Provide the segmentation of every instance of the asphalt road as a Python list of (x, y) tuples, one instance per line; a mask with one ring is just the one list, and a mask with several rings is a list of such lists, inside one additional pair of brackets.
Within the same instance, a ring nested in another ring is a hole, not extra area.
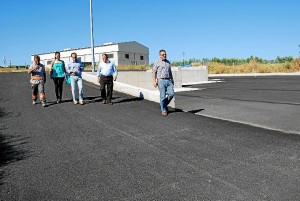
[(176, 107), (177, 107), (185, 111), (191, 111), (199, 115), (211, 117), (238, 122), (269, 129), (292, 133), (300, 134), (300, 120), (299, 116), (300, 112), (300, 76), (269, 76), (265, 77), (226, 77), (220, 78), (223, 82), (218, 83), (195, 85), (191, 87), (194, 87), (202, 89), (198, 91), (181, 92), (176, 94)]
[(32, 106), (31, 101), (31, 93), (28, 74), (22, 73), (2, 74), (0, 76), (0, 169), (0, 200), (23, 200), (34, 201), (51, 200), (55, 201), (66, 200), (249, 200), (297, 200), (300, 196), (300, 135), (294, 135), (197, 115), (191, 112), (173, 111), (166, 117), (161, 116), (159, 104), (138, 99), (119, 93), (114, 94), (114, 106), (100, 104), (99, 92), (97, 88), (85, 85), (84, 90), (87, 104), (83, 106), (72, 104), (70, 87), (65, 85), (64, 95), (65, 103), (55, 104), (53, 83), (49, 79), (46, 88), (48, 107), (43, 108), (40, 104)]

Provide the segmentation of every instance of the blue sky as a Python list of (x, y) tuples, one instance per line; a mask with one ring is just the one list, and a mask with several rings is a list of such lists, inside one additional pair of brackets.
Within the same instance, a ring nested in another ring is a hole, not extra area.
[[(224, 58), (246, 58), (252, 55), (268, 59), (274, 59), (278, 56), (299, 56), (300, 33), (299, 16), (300, 1), (296, 0), (190, 0), (183, 1), (167, 0), (111, 0), (107, 1), (93, 0), (94, 18), (94, 39), (95, 45), (100, 45), (106, 42), (117, 42), (136, 41), (148, 47), (150, 51), (150, 64), (158, 58), (158, 49), (166, 49), (170, 61), (182, 60), (183, 56), (182, 52), (185, 52), (185, 59), (194, 58), (198, 59), (215, 57)], [(1, 4), (0, 21), (1, 26), (0, 37), (0, 65), (3, 65), (3, 56), (14, 65), (21, 65), (30, 63), (30, 54), (42, 53), (60, 50), (68, 48), (90, 47), (89, 6), (89, 0), (2, 0)]]

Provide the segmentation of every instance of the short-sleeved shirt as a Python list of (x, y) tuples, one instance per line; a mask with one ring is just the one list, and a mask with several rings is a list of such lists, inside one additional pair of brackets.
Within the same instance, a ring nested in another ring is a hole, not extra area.
[(53, 63), (52, 76), (55, 77), (65, 77), (65, 65), (63, 61), (56, 61)]
[(158, 60), (154, 63), (152, 71), (153, 73), (157, 73), (157, 79), (173, 79), (171, 68), (171, 65), (169, 61), (167, 60), (162, 60), (160, 59)]
[(116, 67), (112, 62), (108, 60), (108, 62), (106, 63), (102, 61), (99, 63), (97, 73), (98, 78), (100, 75), (109, 76), (117, 76), (117, 72), (118, 74)]
[[(35, 69), (31, 74), (32, 77), (35, 76), (43, 77), (45, 72), (45, 66), (43, 64), (39, 64), (39, 68)], [(31, 64), (29, 68), (30, 70), (34, 68), (35, 68), (36, 65), (35, 64)]]

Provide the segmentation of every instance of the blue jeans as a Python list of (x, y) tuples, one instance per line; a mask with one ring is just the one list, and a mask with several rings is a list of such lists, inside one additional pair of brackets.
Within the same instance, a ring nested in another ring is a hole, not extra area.
[(83, 85), (82, 78), (77, 76), (70, 76), (71, 82), (71, 86), (73, 101), (76, 101), (77, 100), (76, 93), (76, 89), (78, 85), (79, 93), (79, 100), (82, 101), (83, 101)]
[(158, 79), (158, 86), (160, 93), (160, 101), (161, 111), (163, 112), (167, 112), (167, 106), (171, 101), (174, 96), (174, 88), (173, 81), (168, 79)]

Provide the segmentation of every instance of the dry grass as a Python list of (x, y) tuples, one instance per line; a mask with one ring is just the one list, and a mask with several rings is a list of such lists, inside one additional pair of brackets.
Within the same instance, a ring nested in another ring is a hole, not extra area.
[(17, 68), (19, 69), (15, 68), (0, 68), (0, 73), (4, 73), (19, 72), (27, 72), (28, 70), (29, 69), (23, 68)]
[(290, 62), (274, 64), (264, 64), (258, 63), (254, 60), (246, 64), (239, 65), (233, 66), (229, 66), (222, 64), (214, 62), (211, 62), (208, 67), (208, 73), (211, 74), (222, 74), (227, 73), (225, 74), (240, 73), (277, 73), (282, 72), (286, 73), (291, 72), (299, 72), (300, 70), (300, 59), (293, 60), (295, 61)]
[[(215, 62), (211, 62), (208, 66), (208, 73), (211, 74), (220, 74), (247, 73), (272, 73), (287, 72), (285, 73), (292, 72), (299, 72), (300, 70), (300, 58), (291, 62), (272, 64), (271, 63), (267, 64), (263, 64), (259, 63), (254, 60), (246, 64), (231, 66)], [(132, 70), (148, 70), (152, 69), (152, 66), (138, 65), (120, 65), (116, 67), (119, 71)], [(0, 73), (9, 72), (27, 72), (27, 69), (23, 68), (0, 68)], [(88, 71), (92, 70), (91, 66), (86, 66), (84, 70)], [(201, 66), (201, 64), (195, 63), (193, 63), (193, 66)], [(46, 68), (47, 72), (50, 69)], [(97, 65), (96, 67), (95, 71), (96, 69), (97, 71)]]

